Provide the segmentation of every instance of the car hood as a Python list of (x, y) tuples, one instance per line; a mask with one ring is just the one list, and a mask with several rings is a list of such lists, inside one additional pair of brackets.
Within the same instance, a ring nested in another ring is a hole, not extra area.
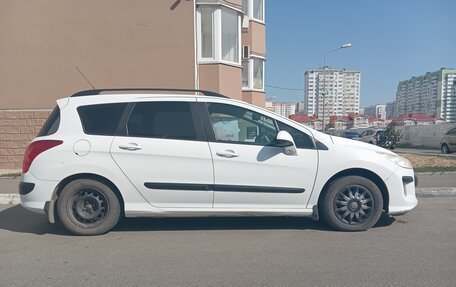
[(333, 140), (334, 145), (342, 146), (346, 146), (350, 148), (361, 149), (367, 151), (380, 152), (392, 154), (396, 154), (386, 149), (375, 145), (355, 140), (340, 137), (336, 136), (331, 136), (332, 142)]

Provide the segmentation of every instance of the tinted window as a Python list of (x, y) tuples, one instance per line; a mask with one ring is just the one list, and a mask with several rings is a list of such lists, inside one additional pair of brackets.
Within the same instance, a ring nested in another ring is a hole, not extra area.
[(207, 105), (212, 125), (217, 141), (226, 142), (234, 142), (246, 144), (268, 145), (276, 138), (277, 132), (275, 125), (274, 120), (259, 113), (233, 105), (211, 103)]
[(95, 135), (115, 135), (116, 130), (119, 122), (127, 103), (116, 103), (112, 104), (99, 104), (95, 105), (83, 106), (77, 108), (83, 127), (85, 133)]
[(278, 122), (279, 129), (282, 130), (287, 131), (292, 136), (294, 141), (297, 148), (306, 149), (313, 149), (314, 145), (312, 140), (310, 136), (296, 129), (281, 122)]
[(38, 135), (39, 136), (37, 137), (50, 135), (56, 133), (59, 127), (60, 121), (60, 110), (58, 106), (56, 106), (43, 126)]
[(170, 139), (195, 140), (196, 138), (189, 102), (142, 102), (136, 103), (127, 123), (127, 131), (129, 136), (146, 137)]

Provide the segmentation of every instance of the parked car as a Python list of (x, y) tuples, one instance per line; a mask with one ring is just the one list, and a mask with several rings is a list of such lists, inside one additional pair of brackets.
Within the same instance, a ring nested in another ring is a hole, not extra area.
[(454, 129), (451, 129), (445, 134), (440, 143), (441, 151), (442, 154), (448, 154), (456, 151), (456, 128), (452, 128)]
[[(80, 91), (70, 97), (57, 100), (57, 105), (40, 132), (26, 149), (20, 185), (21, 203), (26, 209), (47, 215), (51, 223), (58, 221), (70, 232), (81, 235), (101, 234), (109, 231), (116, 225), (121, 215), (127, 217), (158, 217), (255, 215), (270, 216), (306, 216), (317, 220), (322, 217), (334, 229), (348, 231), (366, 230), (375, 224), (383, 212), (393, 215), (406, 213), (417, 205), (414, 173), (409, 160), (373, 145), (327, 135), (261, 108), (211, 92), (195, 90), (166, 90), (180, 93), (166, 94), (160, 89), (139, 89), (153, 91), (152, 94), (115, 94), (126, 89)], [(117, 93), (105, 95), (109, 91)]]
[(383, 129), (367, 129), (359, 135), (359, 140), (367, 143), (377, 145), (378, 141), (379, 141), (381, 136), (384, 131)]
[(342, 131), (338, 131), (340, 132), (336, 133), (336, 136), (342, 137), (350, 139), (355, 140), (359, 139), (359, 134), (357, 132), (353, 131), (348, 131), (344, 130)]

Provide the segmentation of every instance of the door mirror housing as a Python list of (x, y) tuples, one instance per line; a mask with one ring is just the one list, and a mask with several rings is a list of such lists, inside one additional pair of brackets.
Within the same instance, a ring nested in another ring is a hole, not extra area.
[(297, 152), (295, 144), (292, 136), (286, 131), (281, 130), (277, 135), (276, 138), (273, 143), (275, 146), (279, 147), (283, 147), (286, 155), (297, 155)]

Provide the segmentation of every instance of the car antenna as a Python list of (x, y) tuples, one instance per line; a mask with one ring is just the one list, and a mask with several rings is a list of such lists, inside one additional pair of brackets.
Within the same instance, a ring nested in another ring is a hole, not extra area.
[(77, 66), (75, 67), (76, 69), (82, 76), (89, 84), (92, 88), (93, 90), (97, 90), (95, 88), (91, 83), (79, 69)]

